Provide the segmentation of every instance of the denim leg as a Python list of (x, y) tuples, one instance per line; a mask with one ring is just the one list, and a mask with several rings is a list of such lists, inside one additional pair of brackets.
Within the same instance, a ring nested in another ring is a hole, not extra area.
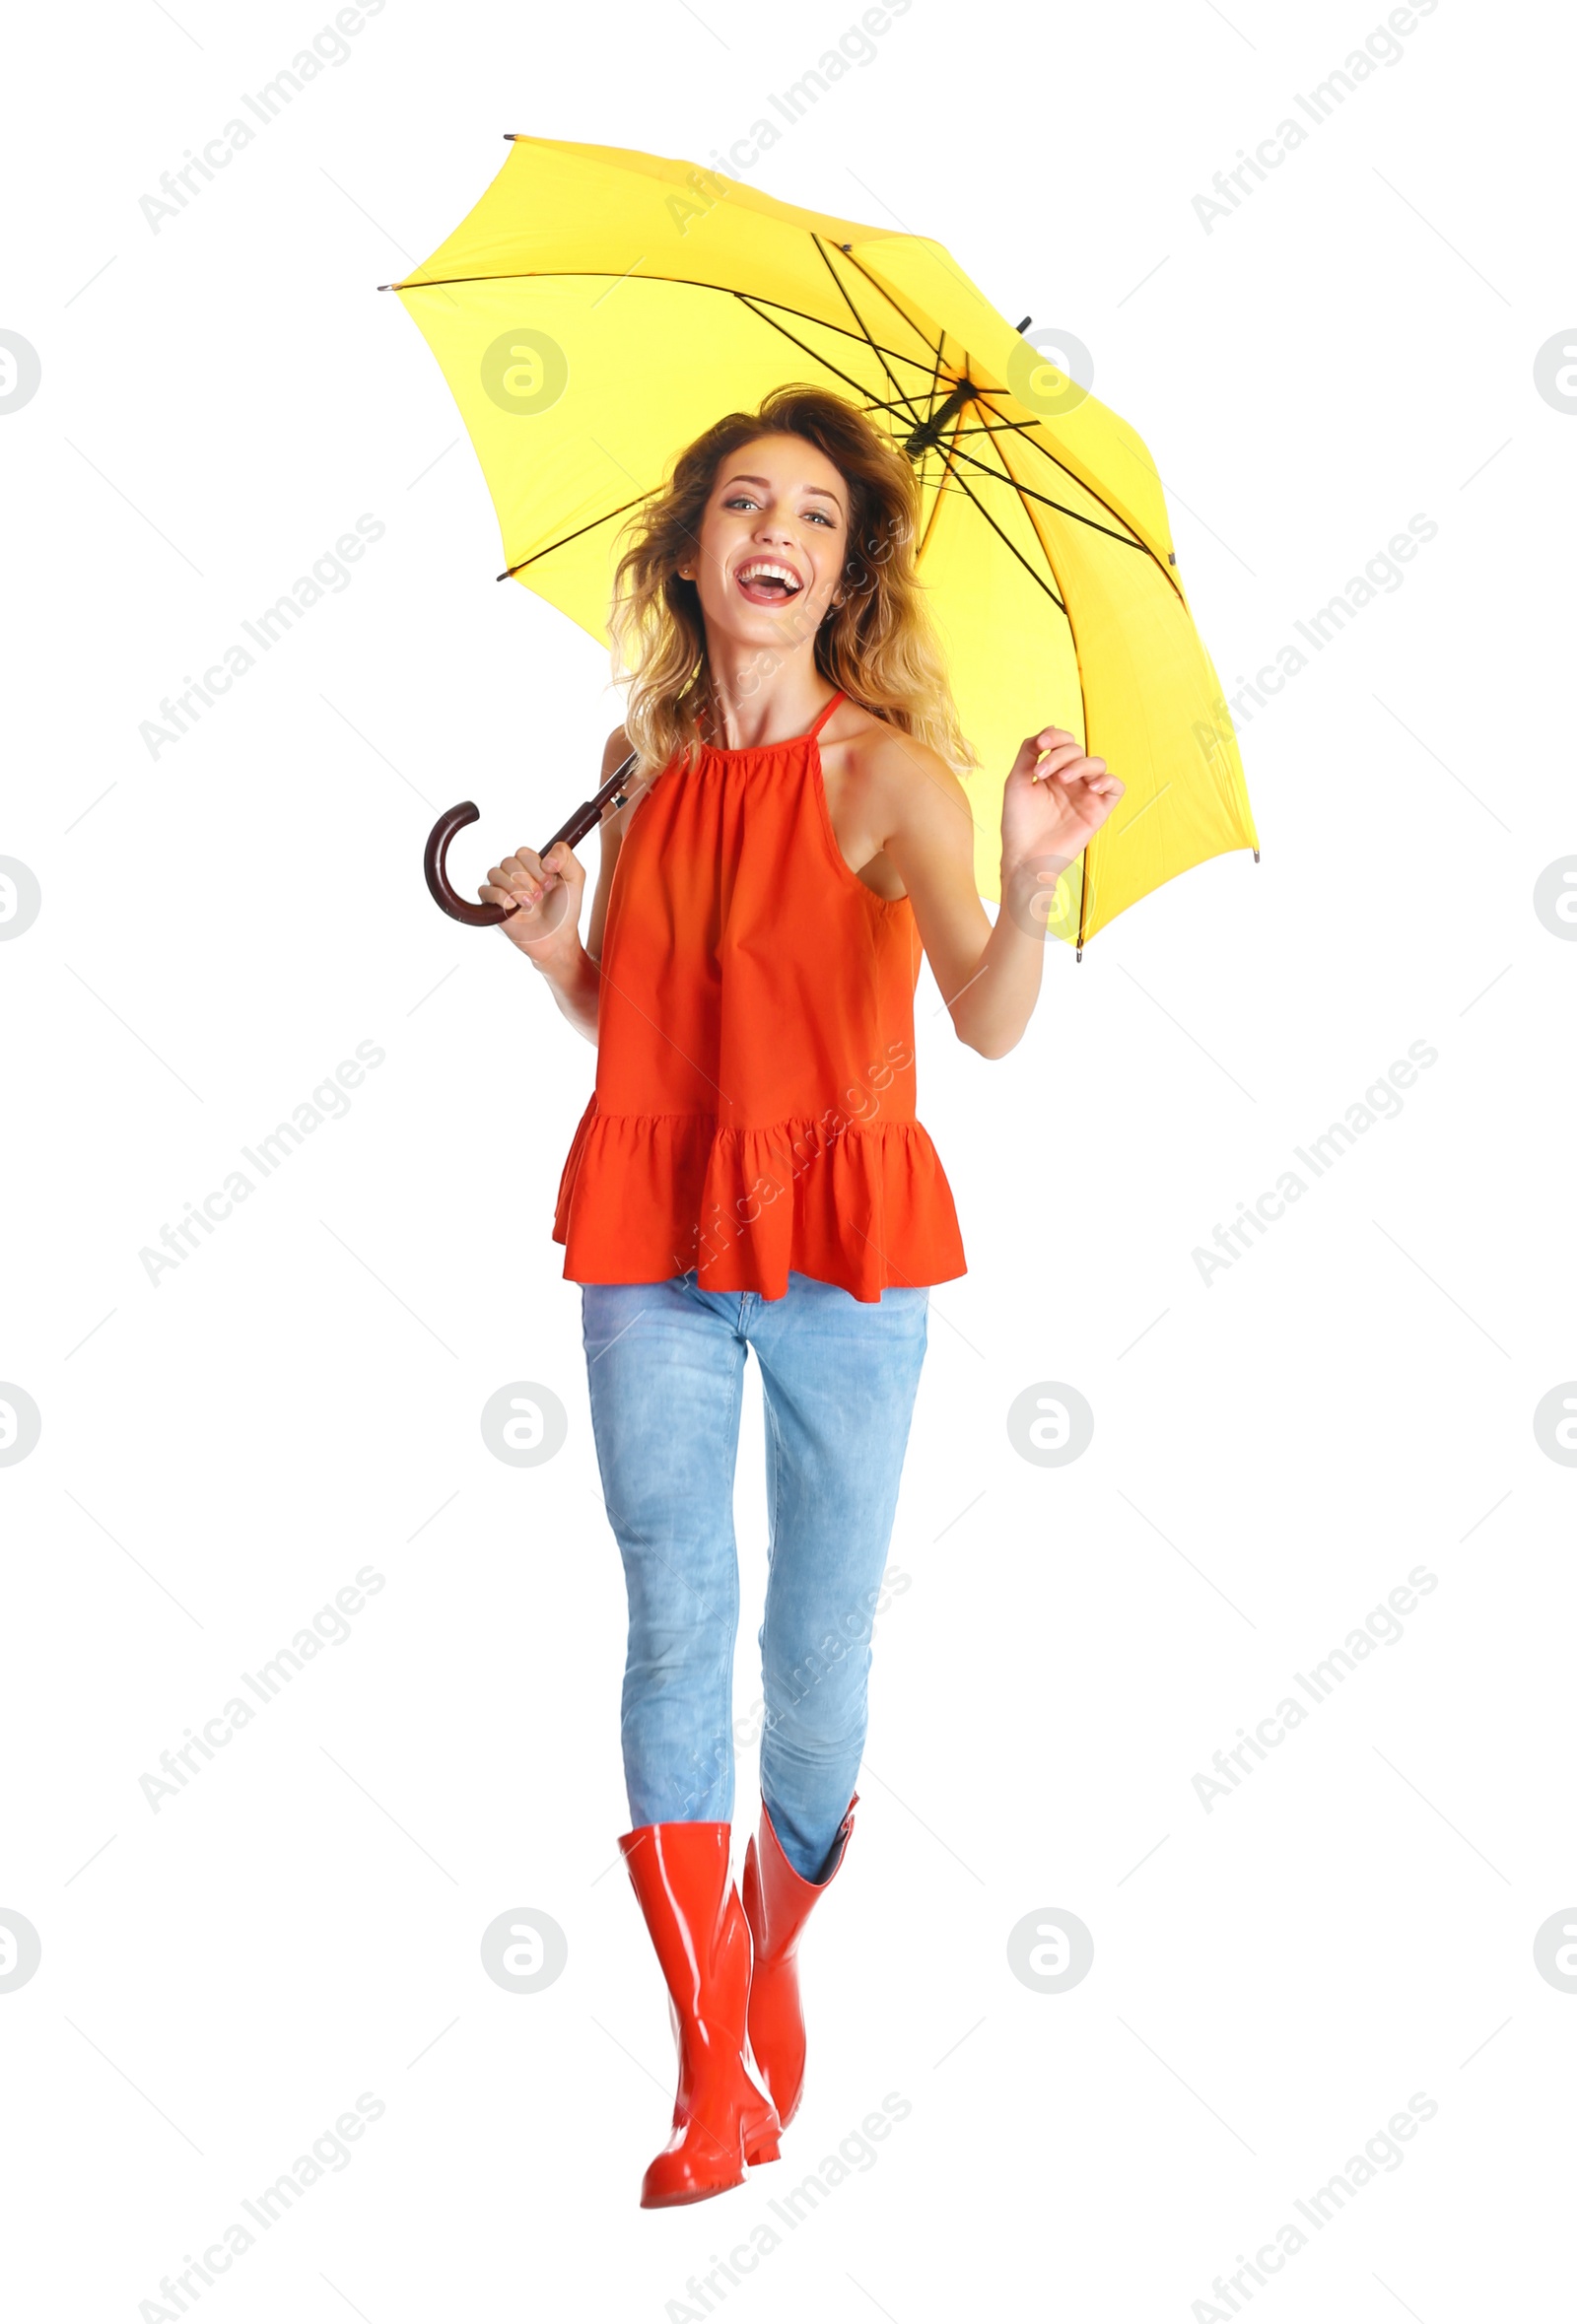
[(769, 1570), (765, 1616), (760, 1632), (766, 1713), (761, 1748), (761, 1790), (788, 1859), (803, 1879), (820, 1880), (856, 1785), (865, 1740), (871, 1628), (891, 1536), (917, 1389), (927, 1341), (928, 1294), (925, 1287), (889, 1287), (875, 1304), (857, 1301), (843, 1288), (790, 1272), (787, 1297), (760, 1305), (749, 1320), (750, 1341), (762, 1369), (766, 1426)]
[(731, 1821), (733, 1809), (732, 1672), (740, 1601), (732, 1501), (746, 1343), (737, 1331), (738, 1295), (703, 1292), (686, 1276), (649, 1284), (583, 1285), (583, 1329), (593, 1432), (607, 1512), (623, 1561), (629, 1604), (628, 1649), (622, 1696), (621, 1739), (632, 1828), (664, 1821)]

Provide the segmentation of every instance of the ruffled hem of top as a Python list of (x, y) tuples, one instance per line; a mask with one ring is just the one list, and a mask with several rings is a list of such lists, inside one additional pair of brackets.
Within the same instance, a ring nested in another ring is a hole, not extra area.
[(762, 1128), (720, 1128), (711, 1116), (687, 1114), (602, 1114), (592, 1093), (563, 1167), (552, 1237), (566, 1246), (564, 1277), (583, 1282), (652, 1282), (695, 1270), (700, 1288), (783, 1297), (790, 1270), (841, 1286), (861, 1302), (876, 1302), (887, 1285), (922, 1286), (954, 1279), (967, 1269), (952, 1193), (929, 1135), (917, 1121), (889, 1120), (833, 1128), (814, 1116)]

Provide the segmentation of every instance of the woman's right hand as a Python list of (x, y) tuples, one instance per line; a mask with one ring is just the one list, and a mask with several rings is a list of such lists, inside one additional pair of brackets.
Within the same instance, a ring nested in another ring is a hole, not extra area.
[(547, 975), (573, 963), (580, 949), (580, 917), (586, 873), (571, 847), (562, 840), (553, 844), (545, 858), (524, 846), (492, 869), (478, 892), (483, 902), (519, 906), (501, 925), (503, 933)]

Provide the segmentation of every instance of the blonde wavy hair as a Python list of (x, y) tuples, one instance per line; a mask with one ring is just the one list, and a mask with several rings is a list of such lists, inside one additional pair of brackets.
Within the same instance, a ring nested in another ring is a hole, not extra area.
[(944, 657), (932, 628), (914, 558), (921, 499), (912, 463), (855, 405), (813, 385), (791, 384), (773, 389), (754, 414), (737, 410), (717, 421), (678, 455), (663, 488), (624, 526), (610, 618), (615, 683), (629, 688), (624, 727), (646, 769), (694, 768), (702, 742), (721, 738), (699, 591), (677, 569), (694, 554), (721, 461), (747, 443), (766, 434), (795, 435), (819, 448), (839, 471), (849, 496), (849, 535), (840, 605), (827, 612), (812, 649), (817, 671), (863, 709), (931, 748), (961, 777), (981, 764), (959, 725)]

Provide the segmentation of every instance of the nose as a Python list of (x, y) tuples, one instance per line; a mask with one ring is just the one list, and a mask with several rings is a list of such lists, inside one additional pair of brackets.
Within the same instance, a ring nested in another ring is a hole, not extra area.
[(790, 527), (783, 519), (763, 519), (757, 526), (753, 535), (755, 555), (775, 558), (789, 565), (796, 573), (802, 573), (801, 554)]

